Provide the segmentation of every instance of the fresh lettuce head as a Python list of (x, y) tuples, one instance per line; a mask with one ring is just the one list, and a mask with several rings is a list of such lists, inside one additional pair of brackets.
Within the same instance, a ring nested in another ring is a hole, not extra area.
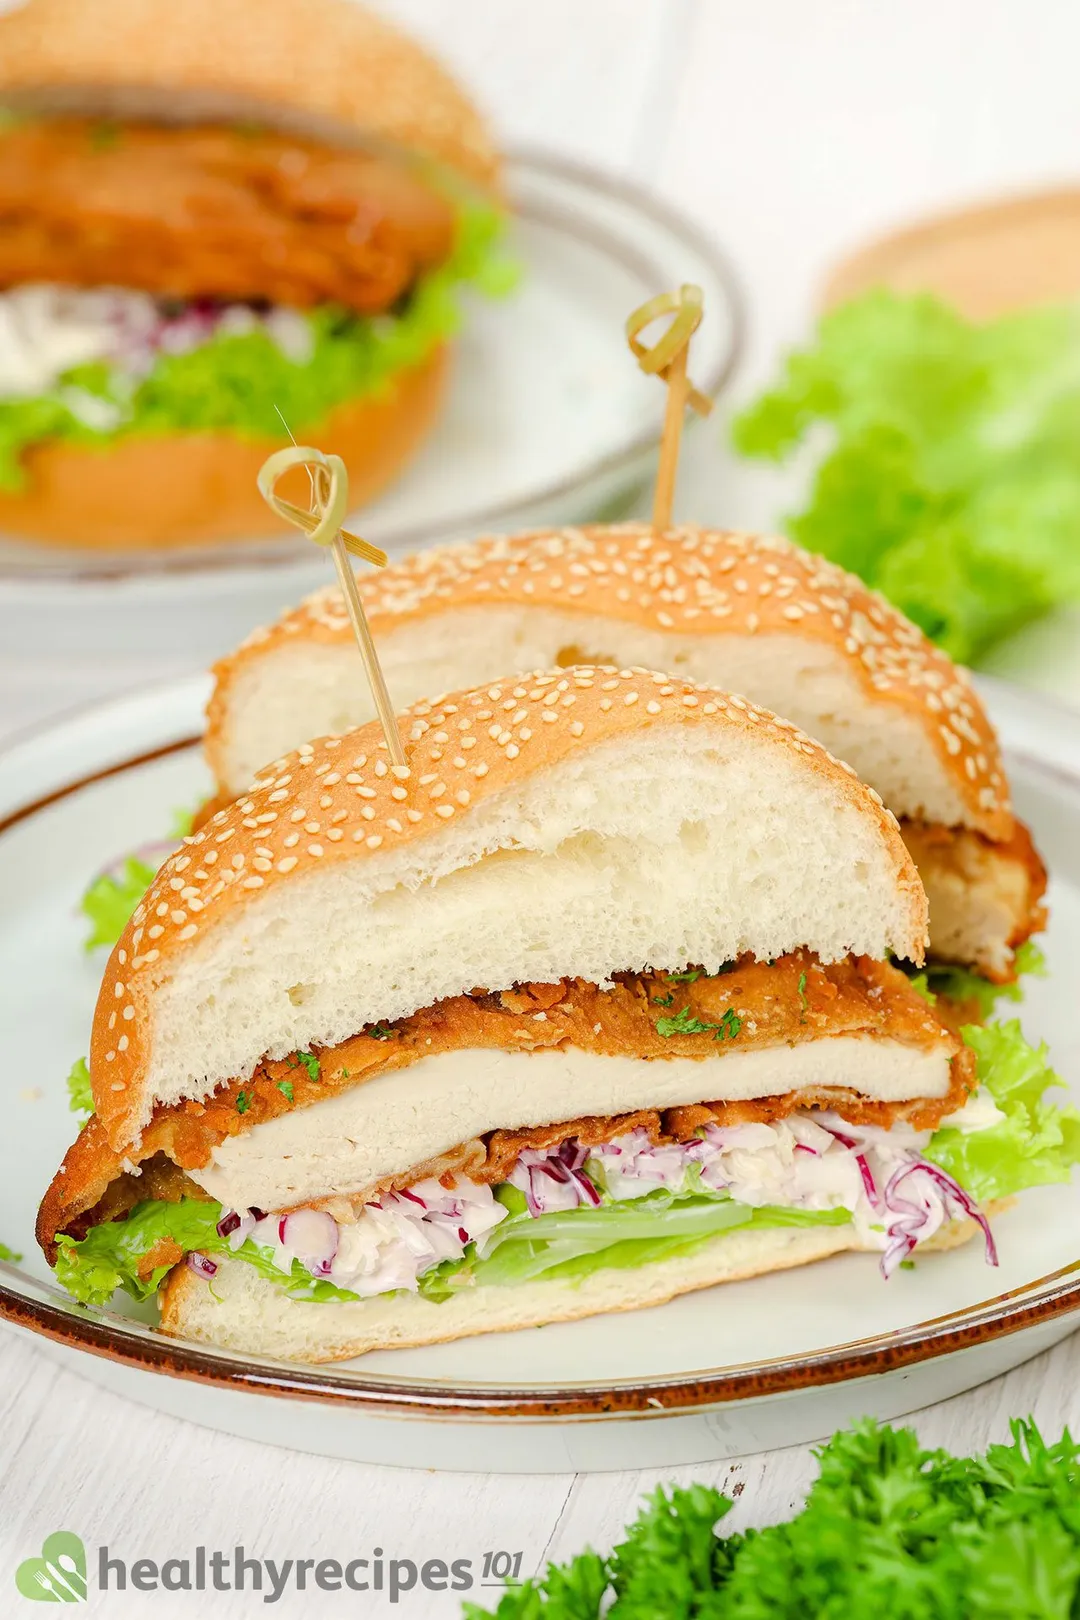
[(934, 1133), (926, 1154), (955, 1178), (978, 1203), (1007, 1197), (1028, 1187), (1069, 1181), (1073, 1167), (1080, 1161), (1080, 1112), (1073, 1108), (1059, 1108), (1044, 1099), (1044, 1093), (1063, 1084), (1051, 1067), (1045, 1042), (1035, 1049), (1024, 1040), (1018, 1020), (984, 1026), (964, 1026), (963, 1039), (975, 1051), (979, 1079), (1005, 1117), (996, 1127), (969, 1134), (950, 1127)]
[(1005, 635), (1059, 603), (1080, 598), (1080, 305), (1049, 306), (973, 325), (933, 297), (868, 293), (824, 317), (812, 346), (789, 357), (780, 380), (734, 421), (734, 443), (745, 455), (783, 461), (822, 424), (831, 441), (817, 468), (808, 503), (785, 520), (794, 539), (849, 569), (880, 590), (956, 659), (969, 663)]
[[(264, 330), (217, 335), (190, 352), (159, 355), (150, 373), (132, 388), (130, 378), (108, 365), (96, 362), (71, 369), (47, 395), (29, 399), (0, 400), (0, 489), (19, 489), (26, 480), (21, 458), (28, 446), (47, 438), (103, 445), (120, 436), (225, 430), (247, 438), (280, 438), (282, 417), (297, 432), (316, 431), (335, 407), (351, 399), (377, 395), (398, 371), (419, 364), (461, 327), (461, 289), (467, 284), (496, 296), (513, 284), (516, 269), (498, 246), (503, 217), (490, 205), (471, 200), (460, 205), (456, 243), (449, 260), (418, 282), (395, 311), (366, 318), (332, 306), (320, 306), (307, 314), (313, 349), (307, 360), (290, 359)], [(115, 427), (93, 427), (70, 408), (71, 390), (80, 390), (105, 403), (119, 418)]]

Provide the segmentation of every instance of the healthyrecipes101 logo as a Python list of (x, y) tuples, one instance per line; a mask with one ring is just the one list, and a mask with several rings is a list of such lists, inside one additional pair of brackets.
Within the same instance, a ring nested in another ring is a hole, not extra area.
[[(167, 1558), (163, 1564), (142, 1557), (130, 1564), (112, 1555), (109, 1546), (97, 1547), (96, 1589), (100, 1592), (133, 1589), (140, 1592), (243, 1591), (260, 1594), (263, 1604), (275, 1604), (285, 1592), (311, 1590), (385, 1593), (393, 1605), (411, 1591), (469, 1591), (475, 1586), (504, 1588), (520, 1581), (523, 1552), (487, 1551), (476, 1562), (467, 1557), (427, 1558), (421, 1561), (387, 1556), (379, 1546), (369, 1556), (346, 1560), (303, 1558), (279, 1560), (248, 1557), (241, 1545), (229, 1553), (197, 1546), (193, 1558)], [(82, 1540), (71, 1531), (57, 1531), (46, 1538), (40, 1554), (23, 1560), (14, 1576), (17, 1589), (25, 1597), (39, 1602), (76, 1603), (86, 1600), (88, 1587), (87, 1554)]]
[(52, 1533), (45, 1541), (40, 1555), (28, 1558), (19, 1565), (16, 1574), (16, 1587), (22, 1595), (33, 1600), (57, 1603), (85, 1602), (87, 1594), (87, 1572), (86, 1551), (82, 1540), (70, 1530)]

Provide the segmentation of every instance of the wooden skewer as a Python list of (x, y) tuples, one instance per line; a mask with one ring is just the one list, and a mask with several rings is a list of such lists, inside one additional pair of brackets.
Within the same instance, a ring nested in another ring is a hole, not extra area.
[(654, 493), (652, 519), (654, 528), (662, 532), (671, 526), (674, 495), (685, 410), (689, 392), (689, 381), (687, 373), (688, 345), (684, 345), (666, 369), (667, 398)]
[(330, 546), (354, 633), (358, 643), (377, 712), (384, 734), (392, 764), (405, 767), (406, 761), (393, 708), (370, 629), (362, 605), (342, 533), (337, 533)]
[[(652, 523), (661, 532), (671, 527), (674, 496), (685, 411), (688, 404), (700, 415), (709, 415), (713, 402), (693, 386), (688, 377), (688, 355), (690, 341), (703, 316), (703, 297), (701, 288), (685, 283), (677, 292), (662, 294), (636, 309), (626, 321), (627, 337), (632, 351), (644, 372), (662, 377), (668, 389), (654, 496)], [(650, 347), (641, 342), (638, 334), (667, 313), (674, 316), (666, 332)]]
[[(273, 510), (317, 543), (330, 549), (392, 765), (408, 768), (388, 689), (349, 560), (349, 552), (380, 567), (387, 563), (387, 553), (343, 529), (341, 525), (348, 503), (348, 475), (341, 458), (307, 446), (289, 446), (269, 456), (258, 474), (258, 489)], [(275, 494), (277, 481), (288, 469), (304, 465), (312, 475), (313, 510), (305, 510)]]

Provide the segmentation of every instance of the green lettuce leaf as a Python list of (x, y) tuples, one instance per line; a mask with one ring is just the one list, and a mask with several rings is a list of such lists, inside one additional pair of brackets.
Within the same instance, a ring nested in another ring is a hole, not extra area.
[(998, 640), (1059, 603), (1080, 599), (1080, 306), (1049, 306), (1009, 315), (985, 325), (971, 324), (933, 297), (868, 293), (823, 317), (813, 347), (789, 356), (781, 380), (734, 421), (733, 440), (743, 454), (783, 462), (822, 423), (832, 442), (817, 467), (808, 503), (785, 520), (793, 539), (849, 569), (880, 590), (958, 661), (971, 662)]
[[(88, 953), (101, 946), (112, 946), (119, 940), (135, 907), (156, 875), (157, 867), (149, 864), (136, 855), (126, 858), (118, 876), (108, 872), (94, 880), (80, 899), (80, 909), (92, 925), (84, 942), (84, 948)], [(167, 838), (178, 843), (191, 833), (195, 811), (177, 807), (172, 813), (172, 822)]]
[(848, 1210), (804, 1211), (773, 1207), (749, 1208), (720, 1193), (678, 1197), (660, 1190), (637, 1199), (531, 1217), (526, 1213), (513, 1214), (489, 1234), (482, 1259), (471, 1244), (460, 1261), (445, 1261), (419, 1278), (420, 1293), (432, 1300), (446, 1299), (463, 1286), (514, 1285), (541, 1277), (578, 1281), (599, 1269), (627, 1269), (688, 1254), (725, 1231), (739, 1227), (837, 1225), (850, 1222)]
[(965, 968), (946, 964), (929, 964), (926, 969), (912, 977), (912, 987), (932, 1004), (942, 995), (958, 1003), (973, 1001), (977, 1004), (979, 1018), (984, 1022), (993, 1015), (999, 1001), (1021, 1002), (1025, 992), (1022, 981), (1025, 976), (1044, 978), (1048, 972), (1044, 952), (1033, 940), (1027, 940), (1020, 945), (1015, 954), (1016, 980), (1005, 984), (995, 983)]
[(6, 1244), (0, 1241), (0, 1260), (12, 1264), (18, 1264), (23, 1258), (22, 1253), (12, 1249)]
[(108, 874), (100, 876), (86, 889), (79, 906), (91, 926), (84, 943), (84, 949), (89, 952), (103, 945), (111, 946), (119, 940), (133, 911), (156, 874), (156, 868), (135, 857), (127, 857), (118, 877)]
[[(122, 1289), (139, 1302), (156, 1293), (172, 1265), (164, 1264), (140, 1277), (139, 1263), (161, 1240), (175, 1242), (185, 1253), (231, 1254), (228, 1241), (218, 1234), (217, 1225), (223, 1213), (220, 1203), (187, 1198), (175, 1203), (148, 1201), (138, 1204), (124, 1219), (95, 1225), (81, 1241), (61, 1234), (55, 1271), (59, 1283), (81, 1303), (93, 1305), (106, 1305), (117, 1289)], [(236, 1252), (236, 1257), (254, 1266), (261, 1274), (294, 1297), (317, 1301), (352, 1300), (357, 1296), (314, 1278), (296, 1261), (289, 1276), (274, 1263), (272, 1252), (247, 1240)]]
[(926, 1154), (948, 1172), (979, 1202), (1009, 1196), (1028, 1187), (1068, 1181), (1073, 1167), (1080, 1161), (1080, 1112), (1073, 1108), (1058, 1108), (1043, 1099), (1045, 1091), (1063, 1085), (1051, 1067), (1045, 1042), (1035, 1049), (1024, 1040), (1018, 1020), (984, 1026), (964, 1026), (963, 1038), (976, 1054), (979, 1079), (1006, 1118), (997, 1125), (984, 1131), (965, 1133), (950, 1127), (934, 1133)]
[[(460, 328), (460, 288), (467, 282), (492, 296), (504, 293), (516, 277), (516, 268), (497, 246), (504, 220), (492, 206), (470, 201), (460, 205), (456, 246), (447, 262), (420, 280), (395, 312), (364, 318), (335, 307), (321, 306), (306, 315), (312, 332), (312, 356), (301, 362), (289, 359), (264, 330), (217, 336), (187, 354), (160, 354), (149, 374), (132, 388), (125, 375), (100, 362), (73, 368), (49, 395), (32, 399), (0, 401), (0, 488), (17, 489), (25, 482), (21, 456), (26, 447), (48, 437), (102, 445), (121, 435), (227, 430), (246, 437), (281, 437), (283, 418), (296, 432), (316, 431), (333, 408), (346, 400), (377, 394), (400, 369), (418, 364)], [(68, 406), (66, 390), (74, 388), (105, 402), (119, 418), (115, 428), (90, 427)]]
[[(430, 1299), (447, 1299), (458, 1287), (473, 1283), (513, 1284), (534, 1276), (554, 1274), (579, 1278), (602, 1266), (633, 1266), (687, 1252), (732, 1226), (846, 1224), (848, 1211), (808, 1212), (748, 1208), (721, 1197), (675, 1200), (663, 1193), (602, 1210), (582, 1210), (559, 1215), (510, 1217), (494, 1234), (502, 1239), (489, 1259), (478, 1261), (472, 1244), (461, 1262), (446, 1262), (421, 1277), (421, 1292)], [(140, 1302), (155, 1293), (171, 1266), (165, 1264), (140, 1277), (140, 1262), (162, 1239), (172, 1241), (186, 1253), (233, 1254), (228, 1242), (216, 1232), (223, 1210), (217, 1202), (185, 1199), (177, 1203), (150, 1200), (137, 1205), (125, 1219), (95, 1225), (81, 1241), (65, 1235), (58, 1239), (57, 1279), (74, 1297), (87, 1304), (105, 1305), (119, 1287)], [(297, 1261), (289, 1277), (276, 1266), (272, 1252), (246, 1240), (234, 1254), (294, 1297), (319, 1301), (356, 1299), (357, 1295), (311, 1276)]]
[(69, 1099), (69, 1105), (72, 1112), (85, 1118), (94, 1112), (94, 1107), (90, 1077), (86, 1059), (81, 1057), (72, 1067), (66, 1081)]

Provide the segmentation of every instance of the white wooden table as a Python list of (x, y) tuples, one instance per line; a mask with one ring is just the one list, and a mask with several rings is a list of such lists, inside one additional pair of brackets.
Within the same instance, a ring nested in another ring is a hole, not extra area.
[[(749, 294), (752, 336), (738, 391), (745, 395), (765, 376), (779, 348), (805, 330), (815, 288), (831, 258), (867, 235), (922, 211), (1005, 189), (1074, 179), (1080, 166), (1080, 104), (1074, 91), (1080, 15), (1071, 0), (1045, 0), (1035, 11), (1022, 0), (816, 0), (543, 0), (385, 0), (385, 8), (424, 35), (476, 86), (509, 140), (548, 146), (638, 178), (696, 214), (730, 248)], [(0, 1347), (0, 1616), (24, 1612), (10, 1585), (15, 1564), (61, 1525), (133, 1557), (189, 1556), (199, 1541), (275, 1558), (364, 1556), (375, 1545), (398, 1557), (479, 1556), (487, 1549), (521, 1550), (523, 1571), (592, 1543), (608, 1548), (657, 1474), (579, 1477), (438, 1476), (331, 1462), (234, 1440), (134, 1407), (57, 1368), (30, 1341), (4, 1332)], [(918, 1417), (923, 1439), (964, 1451), (1006, 1435), (1008, 1416), (1033, 1412), (1048, 1433), (1080, 1422), (1080, 1342), (1074, 1340), (1003, 1379)], [(182, 671), (182, 655), (132, 668), (104, 658), (77, 681), (50, 679), (47, 667), (7, 672), (0, 726), (6, 732), (114, 688)], [(806, 1448), (666, 1475), (744, 1485), (732, 1524), (770, 1522), (797, 1504), (814, 1470)], [(774, 495), (758, 474), (722, 463), (683, 495), (686, 510), (747, 525), (775, 522)], [(1004, 665), (1040, 686), (1080, 700), (1075, 628), (1067, 621), (1034, 634)], [(348, 1613), (453, 1616), (457, 1598), (412, 1592), (398, 1603), (326, 1593), (285, 1596), (270, 1612), (298, 1616)], [(258, 1594), (92, 1597), (90, 1613), (231, 1616), (260, 1612)]]

